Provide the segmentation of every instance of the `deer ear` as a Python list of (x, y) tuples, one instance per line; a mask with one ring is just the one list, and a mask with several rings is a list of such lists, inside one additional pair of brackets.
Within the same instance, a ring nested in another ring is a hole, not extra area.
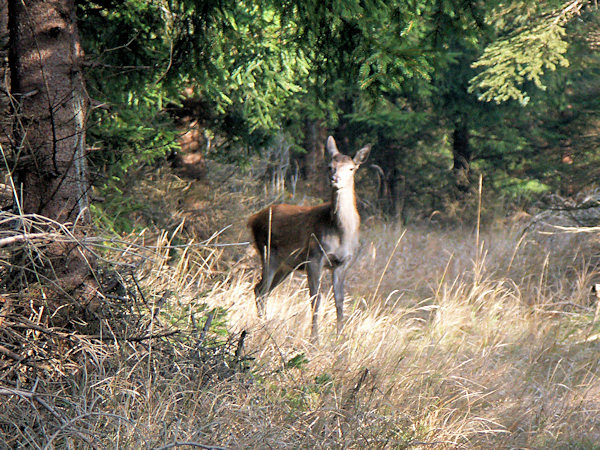
[(339, 153), (336, 143), (333, 137), (334, 136), (329, 136), (327, 140), (327, 152), (330, 158), (332, 158), (337, 154)]
[(371, 144), (369, 144), (359, 150), (354, 157), (353, 160), (355, 164), (360, 165), (366, 161), (367, 160), (370, 153), (371, 148)]

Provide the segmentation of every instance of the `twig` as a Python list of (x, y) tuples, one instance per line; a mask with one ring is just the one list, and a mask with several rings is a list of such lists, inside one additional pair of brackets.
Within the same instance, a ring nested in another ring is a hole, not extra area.
[(236, 360), (239, 359), (244, 347), (244, 342), (247, 335), (247, 331), (243, 330), (240, 335), (235, 353)]
[[(69, 424), (65, 416), (61, 414), (37, 395), (35, 391), (35, 386), (37, 386), (37, 381), (32, 391), (26, 391), (14, 388), (0, 388), (0, 395), (14, 395), (25, 398), (31, 402), (35, 401), (54, 416), (63, 426), (63, 427)], [(76, 430), (73, 432), (90, 445), (90, 442), (87, 437), (87, 436)], [(57, 435), (58, 431), (52, 439)]]
[(210, 327), (215, 314), (215, 310), (212, 310), (208, 315), (202, 331), (199, 338), (198, 346), (200, 346), (204, 340), (205, 336), (208, 331)]
[(482, 198), (483, 176), (481, 173), (479, 177), (478, 190), (477, 218), (476, 233), (476, 249), (477, 255), (476, 259), (479, 263), (480, 255), (480, 236), (481, 218)]
[(143, 302), (146, 307), (149, 308), (148, 302), (147, 302), (144, 294), (134, 274), (132, 273), (131, 272), (131, 277), (134, 282), (134, 283)]
[(154, 303), (153, 308), (152, 315), (154, 319), (156, 319), (159, 313), (162, 306), (167, 299), (172, 293), (171, 291), (167, 290), (166, 290), (158, 301)]
[[(74, 423), (78, 421), (89, 417), (96, 416), (115, 418), (122, 421), (127, 423), (135, 427), (137, 424), (131, 420), (113, 413), (97, 412), (87, 412), (79, 415), (67, 421), (63, 421), (62, 426), (50, 437), (46, 443), (43, 448), (44, 450), (48, 449), (53, 448), (52, 443), (60, 434)], [(82, 433), (76, 430), (73, 430), (75, 434), (81, 437), (85, 437)]]
[(74, 336), (70, 333), (62, 332), (47, 328), (33, 322), (32, 322), (25, 318), (18, 318), (19, 322), (7, 322), (6, 326), (11, 326), (16, 328), (29, 329), (33, 330), (59, 338), (68, 339), (72, 338)]
[[(600, 232), (600, 227), (596, 226), (597, 227), (571, 227), (546, 224), (550, 226), (566, 233), (595, 233)], [(539, 234), (556, 234), (551, 232), (538, 231)]]
[(441, 444), (454, 444), (454, 442), (450, 441), (434, 441), (428, 442), (424, 441), (420, 441), (414, 440), (416, 441), (410, 441), (407, 443), (401, 443), (404, 445), (411, 446), (409, 447), (420, 446), (437, 446)]
[(226, 450), (226, 447), (215, 446), (202, 444), (195, 442), (185, 441), (180, 442), (174, 442), (165, 446), (158, 448), (154, 450), (165, 450), (176, 447), (190, 446), (210, 450)]
[(48, 368), (47, 367), (39, 364), (28, 361), (27, 362), (27, 358), (23, 357), (7, 348), (1, 345), (0, 346), (0, 353), (17, 362), (33, 368), (40, 369)]
[(58, 413), (58, 412), (44, 401), (33, 391), (25, 391), (20, 389), (14, 388), (0, 388), (0, 395), (8, 396), (15, 395), (20, 397), (25, 398), (31, 401), (35, 401), (38, 403), (48, 411), (57, 419), (62, 422), (66, 419)]
[(125, 340), (129, 342), (140, 342), (144, 340), (154, 339), (158, 338), (167, 337), (180, 333), (181, 330), (176, 329), (178, 330), (174, 330), (167, 332), (154, 334), (150, 335), (134, 337), (126, 338)]
[(354, 401), (357, 395), (366, 379), (370, 372), (366, 367), (362, 372), (355, 386), (349, 394), (344, 404), (343, 409), (348, 409)]
[(0, 248), (9, 246), (24, 241), (32, 241), (36, 239), (42, 238), (51, 239), (56, 239), (56, 237), (61, 235), (49, 233), (22, 233), (24, 234), (12, 236), (0, 239)]

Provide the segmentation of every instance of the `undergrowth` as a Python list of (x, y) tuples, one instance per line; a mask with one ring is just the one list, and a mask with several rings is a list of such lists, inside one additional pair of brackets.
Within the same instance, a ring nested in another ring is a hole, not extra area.
[(296, 273), (269, 296), (266, 319), (257, 318), (253, 294), (259, 263), (249, 243), (244, 219), (265, 201), (260, 186), (232, 179), (224, 169), (223, 182), (207, 186), (159, 172), (138, 184), (133, 193), (144, 200), (134, 216), (130, 233), (88, 241), (102, 257), (102, 273), (117, 280), (86, 319), (93, 327), (39, 320), (44, 301), (31, 302), (31, 296), (6, 292), (2, 298), (2, 332), (20, 361), (3, 354), (0, 387), (0, 446), (42, 448), (199, 448), (594, 448), (600, 440), (600, 327), (592, 285), (599, 282), (597, 233), (554, 232), (547, 234), (505, 220), (491, 222), (477, 231), (474, 226), (445, 227), (427, 221), (404, 227), (367, 218), (363, 223), (362, 247), (347, 280), (347, 321), (341, 336), (335, 334), (335, 312), (331, 292), (324, 298), (320, 321), (321, 343), (310, 344), (310, 310), (305, 276)]

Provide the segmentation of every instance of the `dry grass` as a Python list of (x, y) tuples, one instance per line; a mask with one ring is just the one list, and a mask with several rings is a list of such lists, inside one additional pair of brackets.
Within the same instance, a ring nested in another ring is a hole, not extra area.
[[(235, 191), (235, 217), (213, 215), (217, 232), (230, 223), (234, 226), (207, 242), (185, 226), (199, 209), (181, 207), (169, 231), (130, 235), (114, 259), (137, 259), (130, 254), (145, 255), (133, 276), (140, 289), (129, 283), (132, 325), (130, 332), (156, 336), (171, 330), (178, 334), (139, 341), (107, 339), (81, 353), (80, 368), (62, 377), (7, 385), (0, 393), (0, 446), (144, 448), (333, 448), (594, 448), (600, 440), (600, 331), (589, 287), (599, 281), (597, 237), (591, 234), (525, 235), (503, 224), (484, 228), (477, 247), (474, 229), (449, 229), (425, 224), (402, 228), (366, 220), (364, 226), (363, 247), (347, 282), (347, 323), (341, 336), (335, 336), (335, 314), (331, 292), (323, 302), (320, 345), (311, 345), (308, 295), (304, 275), (298, 274), (277, 288), (269, 300), (266, 320), (258, 320), (251, 288), (257, 277), (258, 262), (249, 246), (222, 247), (214, 244), (247, 241), (243, 218), (260, 200), (240, 188)], [(243, 330), (248, 333), (242, 347), (238, 337)], [(223, 192), (218, 191), (208, 201), (218, 201)], [(213, 211), (227, 210), (224, 203)]]
[[(347, 426), (317, 431), (332, 444), (343, 446), (419, 446), (422, 441), (437, 447), (517, 447), (590, 446), (600, 438), (600, 398), (599, 394), (597, 324), (592, 324), (594, 308), (590, 307), (589, 288), (598, 274), (568, 236), (562, 248), (555, 243), (546, 253), (533, 251), (545, 244), (530, 237), (521, 240), (517, 232), (492, 231), (484, 236), (484, 245), (478, 254), (472, 234), (434, 230), (419, 226), (406, 231), (397, 250), (393, 253), (402, 231), (393, 227), (365, 232), (366, 247), (349, 280), (351, 297), (347, 303), (351, 314), (342, 337), (334, 336), (334, 312), (332, 299), (325, 302), (323, 325), (326, 330), (322, 344), (316, 349), (307, 344), (309, 310), (305, 285), (296, 279), (280, 288), (270, 300), (267, 322), (256, 323), (249, 285), (238, 284), (239, 293), (226, 290), (210, 299), (227, 306), (231, 322), (251, 331), (253, 346), (259, 350), (257, 364), (282, 364), (301, 351), (309, 361), (292, 377), (292, 387), (299, 383), (303, 392), (319, 377), (326, 376), (334, 392), (311, 392), (306, 401), (307, 414), (315, 415), (322, 421), (339, 419)], [(347, 397), (353, 397), (351, 413), (345, 407)], [(379, 297), (371, 297), (380, 279)], [(369, 374), (359, 383), (366, 368)]]

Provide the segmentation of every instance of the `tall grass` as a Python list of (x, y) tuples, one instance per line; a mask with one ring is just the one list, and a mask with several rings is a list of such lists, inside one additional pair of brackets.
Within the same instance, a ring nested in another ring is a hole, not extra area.
[[(226, 308), (232, 328), (250, 330), (249, 351), (253, 354), (257, 379), (250, 390), (261, 395), (255, 410), (268, 409), (268, 420), (252, 420), (239, 427), (236, 440), (226, 445), (243, 445), (248, 434), (263, 433), (266, 440), (273, 433), (279, 436), (271, 446), (362, 446), (513, 447), (593, 446), (600, 438), (600, 397), (597, 340), (589, 338), (597, 333), (589, 289), (599, 273), (592, 260), (594, 243), (569, 236), (521, 235), (519, 231), (500, 228), (482, 231), (479, 250), (473, 232), (440, 230), (421, 225), (407, 229), (384, 225), (370, 227), (364, 234), (365, 247), (349, 277), (349, 317), (341, 337), (334, 332), (335, 313), (330, 292), (322, 312), (323, 341), (316, 347), (308, 343), (310, 313), (306, 283), (299, 274), (277, 289), (269, 300), (266, 321), (257, 320), (252, 292), (253, 272), (244, 272), (206, 297), (208, 304)], [(380, 280), (379, 295), (372, 296)]]
[[(595, 448), (600, 439), (600, 325), (594, 321), (595, 306), (589, 287), (599, 280), (597, 239), (593, 235), (524, 233), (501, 222), (479, 230), (419, 224), (405, 228), (369, 220), (363, 225), (362, 248), (347, 280), (347, 321), (340, 337), (335, 334), (335, 309), (330, 289), (322, 303), (320, 344), (310, 343), (310, 308), (305, 275), (295, 274), (276, 289), (268, 299), (266, 319), (258, 319), (252, 290), (258, 276), (258, 259), (249, 245), (221, 247), (216, 237), (199, 242), (181, 220), (168, 232), (142, 232), (129, 238), (130, 245), (116, 256), (121, 259), (131, 250), (147, 255), (131, 276), (144, 298), (130, 313), (151, 335), (174, 329), (178, 334), (136, 341), (104, 340), (101, 346), (81, 352), (81, 367), (64, 378), (0, 390), (0, 446), (148, 448), (334, 448)], [(247, 239), (241, 219), (227, 236)], [(240, 332), (248, 332), (242, 347)]]

